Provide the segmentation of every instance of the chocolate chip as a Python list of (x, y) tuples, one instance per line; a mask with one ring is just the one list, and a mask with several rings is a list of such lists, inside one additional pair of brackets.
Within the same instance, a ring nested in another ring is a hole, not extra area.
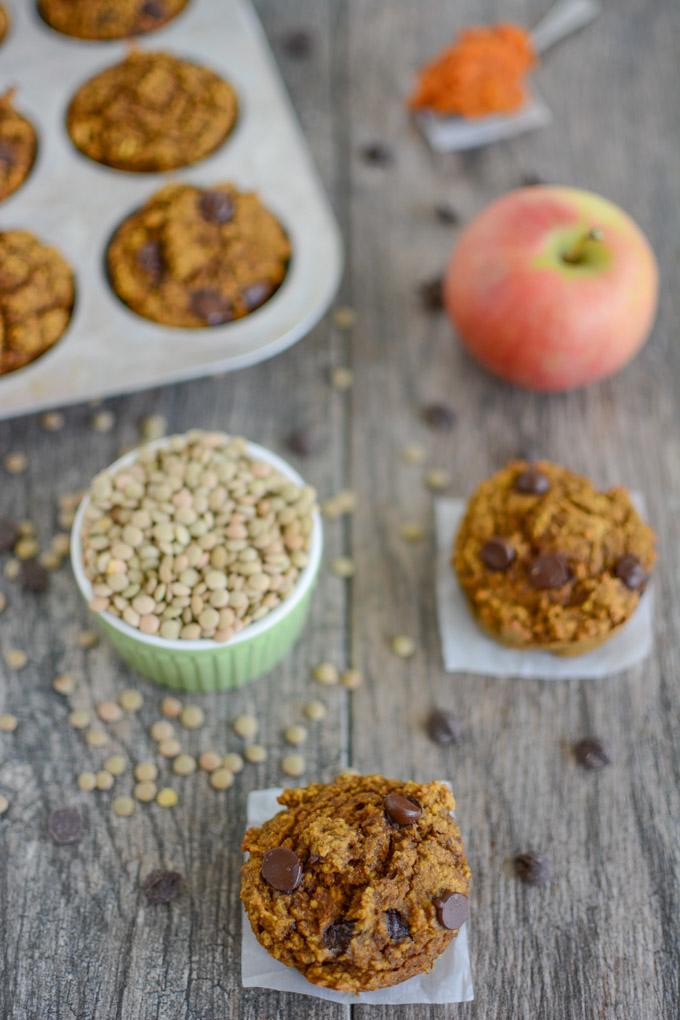
[(18, 525), (10, 519), (6, 518), (0, 518), (0, 552), (8, 552), (12, 550), (20, 537), (20, 533)]
[(64, 808), (53, 811), (50, 815), (48, 821), (48, 833), (55, 843), (63, 845), (74, 843), (80, 840), (84, 831), (84, 824), (80, 812), (74, 808)]
[(0, 139), (0, 164), (4, 164), (6, 169), (13, 167), (16, 161), (16, 151), (13, 145), (5, 139)]
[(448, 431), (453, 428), (456, 422), (456, 413), (450, 406), (442, 403), (433, 403), (423, 407), (421, 414), (424, 421), (431, 429), (442, 431)]
[(292, 893), (301, 883), (303, 876), (303, 869), (297, 856), (290, 848), (278, 847), (268, 851), (264, 856), (261, 868), (261, 876), (272, 888), (284, 893)]
[(29, 591), (38, 592), (43, 592), (47, 589), (49, 582), (49, 575), (47, 570), (35, 559), (29, 559), (22, 562), (20, 567), (18, 579), (23, 588)]
[(313, 47), (313, 40), (311, 34), (304, 29), (293, 29), (283, 36), (282, 41), (282, 47), (287, 56), (295, 60), (305, 60), (310, 54)]
[(536, 589), (543, 590), (548, 590), (560, 588), (570, 580), (571, 575), (567, 561), (563, 554), (548, 552), (538, 555), (529, 569), (529, 580)]
[(448, 710), (434, 708), (427, 719), (427, 732), (432, 741), (442, 746), (457, 742), (462, 734), (462, 725), (459, 719), (455, 714)]
[(632, 554), (626, 554), (620, 558), (616, 564), (614, 572), (617, 578), (622, 581), (627, 588), (633, 591), (640, 591), (644, 589), (648, 580), (648, 576), (643, 567), (638, 557)]
[(516, 875), (527, 884), (538, 885), (547, 883), (552, 878), (552, 865), (545, 855), (531, 851), (516, 855), (514, 859), (514, 867)]
[(611, 760), (604, 744), (599, 738), (593, 737), (583, 738), (574, 745), (573, 752), (577, 762), (582, 766), (590, 770), (597, 770), (605, 767), (610, 764)]
[(198, 202), (200, 212), (203, 218), (209, 222), (221, 225), (228, 222), (233, 218), (235, 210), (235, 205), (231, 196), (227, 192), (216, 190), (209, 190), (203, 192), (200, 196)]
[(140, 9), (140, 13), (145, 16), (156, 20), (160, 20), (166, 16), (166, 10), (164, 4), (159, 0), (145, 0)]
[(385, 915), (386, 926), (389, 937), (393, 942), (398, 942), (402, 941), (410, 936), (410, 930), (408, 925), (400, 912), (395, 909), (388, 909)]
[(300, 428), (289, 433), (285, 441), (289, 450), (295, 454), (303, 457), (310, 456), (318, 450), (320, 445), (317, 434), (312, 430), (308, 428)]
[(382, 142), (375, 141), (364, 144), (360, 150), (360, 154), (365, 162), (377, 166), (387, 166), (392, 162), (393, 158), (392, 150)]
[(338, 955), (345, 952), (352, 938), (355, 922), (344, 920), (334, 922), (327, 926), (323, 933), (323, 940), (324, 946), (332, 952)]
[(163, 257), (161, 245), (157, 240), (149, 240), (138, 249), (136, 255), (136, 260), (139, 267), (146, 272), (157, 282), (163, 274)]
[(190, 302), (191, 311), (199, 318), (209, 325), (213, 326), (229, 322), (233, 317), (230, 303), (216, 290), (208, 288), (195, 290), (191, 295)]
[(530, 467), (519, 473), (515, 482), (515, 490), (523, 494), (541, 495), (546, 493), (550, 488), (550, 483), (549, 478), (543, 473), (534, 467)]
[(185, 883), (182, 875), (178, 871), (159, 869), (151, 871), (142, 884), (142, 890), (149, 903), (156, 904), (166, 904), (172, 902), (183, 892)]
[(422, 814), (422, 808), (413, 801), (397, 792), (391, 792), (384, 799), (384, 807), (388, 818), (400, 826), (404, 826), (412, 824), (418, 821)]
[(466, 895), (454, 892), (448, 892), (434, 900), (438, 921), (445, 928), (449, 930), (458, 930), (467, 918), (469, 909), (468, 899)]
[(528, 187), (544, 185), (546, 183), (545, 179), (535, 172), (528, 172), (523, 175), (520, 180), (521, 186)]
[(434, 312), (442, 310), (444, 305), (443, 298), (443, 280), (441, 276), (420, 282), (419, 289), (419, 294), (422, 306), (425, 310)]
[(441, 225), (453, 226), (458, 225), (461, 220), (460, 213), (453, 206), (446, 202), (442, 202), (435, 205), (435, 214), (436, 218)]
[(247, 309), (251, 311), (263, 304), (272, 294), (274, 289), (272, 285), (269, 281), (260, 281), (250, 285), (242, 290), (242, 297)]
[(480, 556), (485, 566), (492, 571), (503, 571), (507, 569), (515, 558), (515, 550), (510, 542), (500, 537), (492, 537), (484, 543), (480, 551)]

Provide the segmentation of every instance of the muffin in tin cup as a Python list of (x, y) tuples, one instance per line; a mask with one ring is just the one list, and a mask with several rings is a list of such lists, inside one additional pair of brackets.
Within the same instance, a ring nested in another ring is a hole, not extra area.
[[(238, 687), (268, 672), (283, 659), (300, 634), (303, 627), (317, 579), (323, 544), (321, 517), (316, 504), (310, 509), (311, 527), (307, 551), (307, 560), (290, 591), (261, 618), (248, 623), (226, 640), (200, 637), (194, 640), (183, 637), (172, 639), (153, 633), (146, 633), (107, 609), (97, 609), (97, 599), (86, 570), (83, 548), (83, 539), (92, 490), (90, 489), (78, 508), (71, 536), (71, 561), (77, 584), (98, 625), (125, 661), (144, 676), (166, 687), (194, 692), (213, 692)], [(168, 451), (172, 443), (203, 433), (188, 433), (180, 437), (168, 437), (137, 448), (119, 459), (97, 476), (118, 477), (122, 471), (158, 450)], [(244, 441), (244, 457), (269, 466), (295, 486), (304, 487), (304, 481), (286, 461), (259, 445)], [(213, 438), (220, 434), (209, 433)]]

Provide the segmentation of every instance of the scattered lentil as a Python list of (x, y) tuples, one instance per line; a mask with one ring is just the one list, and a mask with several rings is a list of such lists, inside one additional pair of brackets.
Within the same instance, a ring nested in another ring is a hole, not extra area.
[(116, 777), (122, 775), (125, 771), (128, 763), (125, 757), (121, 755), (112, 755), (107, 758), (104, 763), (104, 769), (106, 770)]
[(119, 817), (128, 817), (134, 814), (136, 807), (134, 800), (130, 797), (125, 795), (114, 798), (112, 802), (112, 811)]
[(199, 755), (198, 762), (199, 768), (205, 772), (212, 773), (222, 765), (222, 757), (216, 753), (211, 751), (204, 751)]
[(425, 483), (428, 488), (434, 491), (442, 491), (448, 488), (451, 483), (451, 476), (449, 472), (444, 469), (438, 468), (434, 468), (425, 474)]
[(113, 723), (118, 721), (124, 716), (121, 708), (116, 702), (110, 701), (103, 701), (96, 704), (96, 711), (99, 718), (103, 721), (109, 723)]
[(409, 637), (405, 635), (396, 635), (391, 642), (391, 648), (395, 655), (401, 658), (409, 658), (415, 653), (416, 647), (415, 642)]
[(247, 714), (243, 714), (236, 717), (233, 723), (233, 729), (236, 734), (245, 739), (251, 739), (257, 734), (259, 727), (258, 721), (253, 715)]
[(20, 564), (18, 560), (14, 559), (9, 559), (5, 565), (4, 572), (5, 577), (9, 580), (17, 580), (20, 572)]
[(41, 418), (41, 424), (44, 430), (50, 432), (55, 432), (60, 430), (64, 427), (65, 421), (64, 415), (59, 412), (54, 411), (44, 414)]
[(204, 710), (198, 706), (192, 705), (188, 705), (182, 712), (179, 718), (181, 725), (187, 729), (199, 729), (204, 723)]
[(5, 609), (7, 605), (7, 601), (6, 597), (4, 593), (0, 592), (0, 613), (2, 613)]
[(178, 775), (191, 775), (196, 769), (196, 760), (190, 755), (185, 753), (181, 753), (173, 760), (173, 771)]
[(156, 720), (151, 726), (149, 731), (152, 739), (158, 742), (173, 738), (175, 734), (174, 728), (170, 722), (166, 720)]
[(99, 770), (96, 774), (96, 788), (100, 791), (108, 791), (114, 786), (114, 776), (106, 770)]
[(28, 465), (28, 461), (26, 455), (21, 452), (16, 451), (7, 454), (4, 459), (4, 465), (6, 470), (11, 474), (17, 475), (26, 472)]
[(341, 677), (341, 681), (344, 686), (350, 690), (354, 690), (360, 687), (363, 683), (363, 676), (359, 670), (355, 669), (349, 669), (344, 672)]
[(158, 751), (160, 755), (166, 758), (173, 758), (181, 753), (181, 746), (179, 742), (176, 738), (169, 738), (161, 741), (158, 745)]
[(413, 465), (423, 464), (427, 456), (425, 448), (420, 445), (415, 443), (410, 443), (403, 447), (401, 454), (403, 460), (407, 463)]
[(216, 790), (223, 790), (229, 788), (233, 784), (234, 778), (233, 774), (227, 767), (220, 767), (211, 773), (209, 780), (211, 786)]
[(235, 752), (229, 752), (224, 757), (222, 763), (224, 767), (234, 774), (240, 772), (244, 766), (244, 761), (241, 755)]
[(299, 754), (291, 754), (283, 757), (281, 764), (282, 771), (287, 775), (294, 777), (302, 776), (306, 768), (306, 763), (304, 757)]
[(178, 796), (175, 790), (169, 787), (164, 787), (158, 791), (156, 798), (156, 802), (160, 807), (169, 808), (176, 806), (178, 802)]
[(39, 551), (39, 547), (38, 543), (34, 537), (28, 536), (19, 539), (14, 548), (14, 553), (18, 559), (24, 561), (33, 559)]
[(137, 780), (141, 782), (151, 781), (155, 780), (158, 774), (158, 769), (155, 763), (151, 762), (139, 762), (134, 769), (134, 775)]
[(0, 794), (0, 815), (6, 813), (9, 807), (9, 801), (4, 795)]
[(307, 718), (313, 721), (319, 721), (327, 716), (327, 709), (323, 702), (316, 700), (311, 700), (304, 705), (303, 711)]
[(85, 629), (80, 632), (78, 636), (78, 643), (81, 648), (85, 649), (89, 649), (95, 646), (99, 643), (99, 636), (96, 631)]
[(348, 557), (336, 557), (331, 564), (331, 571), (337, 576), (344, 579), (351, 578), (355, 572), (355, 565), (352, 559)]
[(93, 791), (96, 787), (97, 781), (95, 773), (88, 771), (83, 771), (78, 777), (78, 785), (81, 790), (87, 792)]
[(334, 310), (333, 317), (334, 324), (340, 329), (345, 330), (351, 329), (356, 324), (356, 313), (351, 307), (345, 306), (339, 306)]
[(177, 718), (181, 713), (183, 709), (183, 703), (178, 699), (171, 696), (166, 696), (161, 703), (161, 711), (164, 716), (168, 718)]
[(157, 792), (157, 787), (154, 781), (140, 781), (135, 786), (133, 792), (136, 799), (142, 802), (148, 803), (155, 799)]
[(337, 667), (331, 663), (326, 661), (318, 664), (313, 670), (313, 676), (316, 681), (324, 685), (334, 685), (338, 683), (339, 675)]
[(105, 731), (97, 728), (91, 728), (86, 731), (85, 736), (86, 743), (91, 747), (96, 748), (100, 748), (106, 746), (109, 742), (109, 736)]
[(305, 727), (299, 724), (294, 724), (287, 727), (284, 731), (284, 738), (287, 743), (296, 746), (305, 742), (307, 738), (308, 733)]
[(244, 756), (247, 761), (254, 764), (258, 764), (264, 762), (267, 758), (267, 750), (262, 745), (254, 744), (250, 744), (245, 747), (244, 752)]
[(129, 688), (123, 690), (119, 696), (119, 704), (124, 711), (131, 712), (135, 712), (139, 710), (143, 703), (143, 698), (140, 692), (135, 689)]
[(337, 774), (339, 776), (355, 776), (360, 775), (360, 771), (354, 767), (350, 766), (346, 766), (338, 769)]
[(91, 425), (94, 430), (101, 433), (108, 433), (113, 429), (116, 419), (112, 411), (107, 410), (103, 410), (92, 416), (91, 421)]
[(18, 723), (16, 716), (10, 713), (0, 714), (0, 732), (11, 733), (16, 730)]
[(86, 729), (90, 724), (91, 718), (89, 712), (83, 709), (75, 709), (70, 714), (68, 718), (70, 725), (77, 729)]
[(164, 436), (167, 430), (167, 421), (165, 417), (159, 414), (146, 416), (140, 423), (140, 433), (142, 438), (146, 441), (153, 441), (159, 439)]
[(344, 392), (350, 389), (353, 384), (353, 373), (350, 368), (343, 366), (335, 366), (330, 373), (330, 382), (332, 387), (339, 392)]
[(410, 543), (415, 543), (419, 542), (424, 538), (425, 532), (423, 526), (416, 522), (403, 522), (400, 526), (400, 534), (403, 539)]
[(24, 650), (10, 648), (5, 652), (4, 657), (7, 664), (11, 669), (20, 670), (24, 668), (29, 660), (27, 654)]
[(64, 673), (57, 676), (54, 680), (52, 685), (54, 690), (58, 693), (64, 695), (69, 695), (73, 694), (76, 688), (76, 684), (74, 678), (69, 674)]

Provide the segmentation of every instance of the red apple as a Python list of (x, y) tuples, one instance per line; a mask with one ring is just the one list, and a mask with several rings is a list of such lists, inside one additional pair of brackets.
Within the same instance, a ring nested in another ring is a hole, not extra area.
[(618, 207), (596, 194), (574, 188), (539, 186), (514, 191), (492, 203), (465, 228), (453, 252), (446, 274), (444, 289), (445, 306), (465, 346), (488, 370), (513, 383), (541, 391), (561, 391), (586, 384), (610, 375), (626, 363), (644, 343), (651, 328), (657, 305), (658, 275), (654, 255), (645, 236), (629, 216)]

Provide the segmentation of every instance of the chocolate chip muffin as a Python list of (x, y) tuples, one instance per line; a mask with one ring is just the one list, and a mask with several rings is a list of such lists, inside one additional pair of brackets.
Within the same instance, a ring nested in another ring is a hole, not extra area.
[(0, 3), (0, 45), (3, 43), (10, 29), (10, 20), (6, 8)]
[(223, 143), (235, 124), (238, 106), (235, 92), (229, 84), (209, 69), (163, 52), (150, 53), (132, 50), (123, 61), (108, 68), (87, 81), (78, 90), (70, 103), (67, 115), (67, 128), (72, 141), (80, 151), (97, 162), (122, 170), (137, 172), (160, 172), (192, 164), (206, 157)]
[(174, 18), (187, 6), (188, 0), (38, 0), (38, 8), (43, 19), (54, 29), (64, 34), (78, 38), (94, 40), (112, 40), (149, 32), (159, 28)]
[(13, 104), (14, 90), (9, 90), (0, 97), (0, 202), (16, 191), (29, 175), (35, 159), (37, 144), (36, 132), (29, 120), (16, 111)]
[(34, 360), (54, 345), (64, 333), (72, 314), (75, 293), (73, 273), (69, 265), (55, 248), (46, 245), (28, 231), (13, 230), (0, 233), (0, 375), (14, 371)]
[(169, 326), (196, 328), (221, 325), (248, 314), (266, 302), (278, 288), (285, 275), (291, 249), (286, 235), (278, 221), (262, 204), (256, 194), (238, 191), (231, 183), (220, 183), (209, 189), (183, 184), (167, 185), (122, 223), (111, 240), (107, 256), (110, 279), (115, 292), (137, 314)]
[(548, 461), (533, 463), (515, 461), (480, 485), (470, 501), (454, 543), (453, 566), (478, 622), (496, 640), (511, 647), (544, 650), (563, 655), (578, 655), (598, 647), (620, 629), (636, 610), (656, 559), (654, 531), (642, 521), (624, 488), (618, 487), (599, 493), (587, 479)]
[(375, 776), (342, 776), (330, 784), (285, 790), (279, 799), (286, 809), (260, 827), (247, 830), (242, 847), (250, 856), (242, 868), (241, 897), (257, 940), (277, 960), (300, 971), (313, 984), (353, 993), (391, 986), (430, 969), (456, 935), (467, 916), (470, 873), (457, 824), (451, 814), (455, 803), (449, 788), (440, 783), (401, 782)]

